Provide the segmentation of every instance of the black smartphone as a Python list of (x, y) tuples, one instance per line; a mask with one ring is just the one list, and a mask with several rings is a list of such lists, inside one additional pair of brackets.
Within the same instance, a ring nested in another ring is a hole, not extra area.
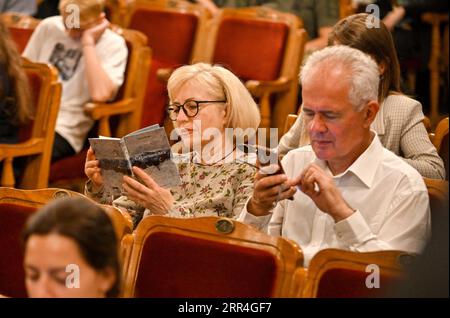
[[(258, 145), (241, 144), (241, 145), (237, 146), (241, 149), (246, 149), (246, 153), (256, 153), (257, 158), (259, 163), (259, 170), (269, 175), (280, 174), (284, 174), (285, 172), (282, 166), (280, 158), (276, 150), (275, 150)], [(281, 168), (277, 171), (271, 171), (264, 168), (269, 166), (272, 164), (277, 164)]]

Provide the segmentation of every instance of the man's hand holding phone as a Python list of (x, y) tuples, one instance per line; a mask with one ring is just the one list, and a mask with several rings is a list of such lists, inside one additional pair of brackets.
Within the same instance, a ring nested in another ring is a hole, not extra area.
[[(297, 190), (295, 184), (291, 184), (286, 175), (283, 173), (278, 165), (269, 165), (261, 168), (255, 176), (253, 195), (249, 201), (247, 208), (248, 212), (257, 216), (261, 216), (269, 214), (275, 207), (278, 201), (281, 201), (287, 199), (292, 198)], [(274, 170), (276, 172), (272, 174), (264, 173), (263, 168)]]

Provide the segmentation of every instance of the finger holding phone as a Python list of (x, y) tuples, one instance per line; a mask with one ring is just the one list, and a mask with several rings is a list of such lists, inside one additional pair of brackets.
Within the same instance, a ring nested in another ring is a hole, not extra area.
[(298, 177), (293, 180), (293, 183), (297, 185), (300, 190), (312, 199), (317, 207), (322, 211), (333, 217), (336, 222), (338, 222), (350, 216), (354, 211), (343, 198), (342, 195), (336, 186), (332, 177), (316, 164), (313, 163), (308, 166), (302, 171)]

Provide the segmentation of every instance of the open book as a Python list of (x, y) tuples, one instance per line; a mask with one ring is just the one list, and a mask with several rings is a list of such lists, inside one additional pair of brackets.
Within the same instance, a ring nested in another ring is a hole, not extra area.
[(89, 138), (90, 145), (94, 151), (97, 160), (99, 160), (104, 182), (104, 193), (105, 197), (117, 196), (123, 194), (122, 184), (124, 175), (134, 177), (131, 168), (135, 166), (142, 168), (161, 187), (169, 188), (181, 184), (181, 179), (176, 164), (171, 160), (172, 154), (170, 146), (164, 128), (154, 125), (133, 132), (121, 138), (99, 137), (101, 138)]

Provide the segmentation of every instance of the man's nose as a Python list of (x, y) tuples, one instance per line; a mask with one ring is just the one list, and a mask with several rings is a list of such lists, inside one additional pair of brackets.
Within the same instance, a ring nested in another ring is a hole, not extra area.
[(50, 278), (46, 275), (42, 275), (36, 283), (35, 281), (34, 287), (34, 291), (33, 296), (37, 298), (47, 298), (54, 297), (53, 293), (52, 292), (51, 282)]
[(313, 118), (311, 120), (309, 124), (309, 130), (312, 132), (322, 133), (327, 131), (327, 128), (325, 123), (321, 115), (319, 114), (315, 114)]

